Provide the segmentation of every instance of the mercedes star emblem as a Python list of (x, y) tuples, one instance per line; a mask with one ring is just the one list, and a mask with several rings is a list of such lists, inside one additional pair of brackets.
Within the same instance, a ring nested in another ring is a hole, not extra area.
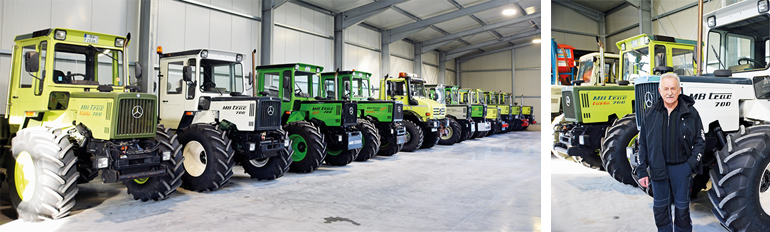
[(652, 106), (653, 104), (654, 97), (652, 93), (651, 92), (647, 92), (646, 94), (645, 92), (644, 102), (646, 107), (648, 108)]
[(137, 119), (141, 117), (142, 117), (143, 113), (143, 108), (141, 106), (137, 105), (133, 107), (131, 111), (132, 116)]
[(568, 96), (566, 96), (566, 106), (568, 106), (569, 107), (571, 103), (570, 101), (570, 97)]
[(351, 106), (351, 108), (349, 108), (349, 112), (351, 116), (352, 115), (354, 114), (354, 110)]
[(272, 116), (274, 113), (274, 108), (273, 106), (269, 106), (267, 109), (267, 111), (268, 115)]

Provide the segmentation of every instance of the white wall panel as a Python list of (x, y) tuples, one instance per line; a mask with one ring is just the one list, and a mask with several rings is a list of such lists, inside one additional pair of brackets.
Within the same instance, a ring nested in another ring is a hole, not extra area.
[(414, 58), (414, 45), (410, 43), (406, 42), (402, 40), (400, 40), (390, 44), (390, 53), (392, 54), (410, 58)]
[[(631, 6), (628, 6), (620, 10), (611, 14), (605, 16), (606, 18), (606, 26), (607, 24), (606, 32), (611, 33), (639, 22), (639, 12), (636, 8)], [(638, 34), (638, 28), (637, 31)]]
[[(209, 47), (209, 41), (210, 29), (209, 25), (211, 22), (211, 16), (210, 18), (211, 11), (204, 8), (193, 5), (186, 4), (185, 8), (186, 12), (185, 17), (185, 31), (184, 33), (185, 37), (184, 41), (185, 49), (205, 48)], [(169, 11), (173, 9), (165, 9)]]
[(157, 32), (157, 39), (156, 46), (162, 46), (165, 52), (185, 51), (185, 35), (186, 25), (185, 27), (186, 4), (181, 2), (170, 0), (164, 0), (159, 2), (159, 8)]
[(514, 49), (514, 54), (515, 68), (519, 69), (520, 68), (532, 68), (541, 66), (540, 61), (541, 56), (540, 49), (540, 44), (533, 44), (535, 45), (526, 46)]
[(480, 70), (503, 69), (511, 69), (511, 51), (505, 51), (479, 57), (461, 63), (461, 71), (474, 70)]
[[(461, 75), (462, 88), (478, 88), (483, 89), (489, 91), (497, 91), (501, 90), (505, 92), (511, 92), (511, 71), (490, 71), (488, 72), (463, 72)], [(539, 91), (539, 88), (536, 90)]]
[[(519, 96), (523, 94), (523, 95), (528, 96), (540, 96), (540, 70), (517, 70), (515, 74), (515, 95)], [(509, 83), (508, 89), (511, 88)], [(510, 79), (510, 76), (507, 78)]]
[(456, 81), (455, 79), (456, 73), (451, 71), (447, 71), (445, 76), (446, 80), (445, 81), (445, 85), (456, 85)]
[(429, 84), (437, 84), (438, 82), (438, 68), (433, 66), (425, 65), (427, 64), (422, 64), (422, 73), (421, 77)]
[(389, 75), (392, 77), (397, 77), (399, 72), (408, 72), (412, 73), (413, 71), (413, 61), (408, 60), (393, 56), (391, 56), (390, 59), (390, 71)]
[(231, 40), (232, 30), (232, 20), (233, 16), (223, 13), (215, 11), (210, 12), (210, 28), (208, 36), (209, 36), (209, 48), (221, 50), (229, 50), (232, 46), (231, 47), (232, 38)]
[(271, 63), (276, 64), (286, 63), (286, 54), (287, 34), (289, 30), (281, 27), (274, 27), (273, 34), (274, 34), (272, 52), (271, 50), (272, 58)]
[(447, 69), (456, 70), (456, 66), (455, 59), (450, 60), (446, 61), (446, 67)]
[(436, 65), (438, 65), (439, 64), (438, 59), (438, 54), (434, 52), (429, 52), (422, 54), (422, 62), (431, 64)]
[[(74, 28), (91, 28), (92, 16), (92, 0), (73, 0), (71, 1), (52, 1), (52, 9), (51, 15), (52, 19), (52, 23), (55, 27), (62, 23)], [(34, 16), (28, 13), (24, 19)]]
[(346, 44), (344, 49), (345, 53), (343, 59), (345, 59), (343, 69), (346, 70), (352, 70), (354, 69), (370, 73), (372, 73), (371, 79), (372, 83), (379, 83), (379, 79), (383, 76), (379, 74), (380, 64), (380, 53), (351, 45)]
[(558, 4), (552, 4), (552, 13), (550, 14), (552, 19), (552, 28), (589, 33), (594, 34), (598, 34), (598, 23), (595, 21), (575, 11)]
[(597, 50), (597, 46), (595, 38), (591, 36), (577, 35), (566, 33), (552, 31), (552, 36), (558, 44), (567, 44), (574, 47), (578, 50)]

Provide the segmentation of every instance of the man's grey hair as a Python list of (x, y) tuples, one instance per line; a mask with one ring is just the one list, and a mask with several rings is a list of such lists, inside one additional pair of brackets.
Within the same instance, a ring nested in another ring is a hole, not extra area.
[(660, 76), (660, 82), (663, 82), (664, 79), (671, 78), (676, 80), (677, 86), (680, 84), (680, 79), (676, 73), (666, 73)]

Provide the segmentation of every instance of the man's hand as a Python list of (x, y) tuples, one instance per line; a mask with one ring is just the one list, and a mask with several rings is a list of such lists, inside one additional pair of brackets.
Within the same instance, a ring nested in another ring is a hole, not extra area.
[(642, 177), (644, 178), (639, 179), (639, 184), (643, 187), (647, 188), (649, 185), (649, 178), (647, 177)]

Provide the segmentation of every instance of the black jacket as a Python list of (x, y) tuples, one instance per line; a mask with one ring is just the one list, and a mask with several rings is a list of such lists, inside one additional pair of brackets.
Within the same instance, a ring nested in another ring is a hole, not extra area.
[[(641, 129), (639, 136), (639, 152), (638, 161), (639, 165), (636, 170), (638, 177), (641, 178), (649, 176), (651, 180), (664, 180), (668, 178), (666, 170), (666, 159), (663, 153), (663, 123), (665, 123), (668, 116), (668, 112), (664, 105), (662, 98), (659, 98), (647, 112), (643, 115), (644, 125)], [(685, 151), (689, 156), (686, 161), (692, 169), (693, 173), (702, 174), (702, 165), (700, 161), (705, 148), (705, 135), (700, 117), (697, 111), (693, 106), (695, 102), (691, 97), (679, 94), (678, 103), (681, 106), (678, 114), (671, 117), (681, 124), (676, 127), (674, 134), (678, 135), (679, 141)], [(646, 172), (649, 166), (650, 173)]]

